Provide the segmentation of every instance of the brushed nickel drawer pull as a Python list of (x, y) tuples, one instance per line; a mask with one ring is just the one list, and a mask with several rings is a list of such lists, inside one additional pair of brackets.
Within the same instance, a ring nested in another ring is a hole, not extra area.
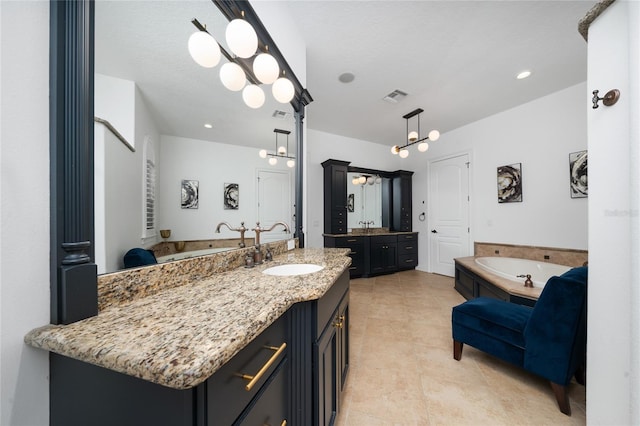
[(351, 250), (350, 255), (357, 254), (357, 252), (353, 251), (352, 252)]
[(410, 250), (414, 248), (412, 246), (408, 246), (404, 248), (408, 250)]
[(357, 242), (357, 239), (348, 239), (347, 242)]
[(415, 261), (413, 259), (409, 259), (404, 261), (407, 263), (412, 263)]
[(276, 360), (284, 350), (287, 345), (285, 341), (280, 347), (268, 346), (264, 346), (265, 349), (274, 350), (275, 352), (270, 358), (254, 376), (245, 374), (239, 374), (240, 377), (246, 380), (249, 380), (249, 382), (245, 387), (245, 391), (250, 391), (257, 382), (258, 382), (268, 369)]

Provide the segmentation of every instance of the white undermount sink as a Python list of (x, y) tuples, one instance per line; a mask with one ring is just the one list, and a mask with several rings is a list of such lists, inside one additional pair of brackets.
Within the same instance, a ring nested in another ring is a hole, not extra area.
[(268, 275), (279, 276), (291, 276), (308, 274), (316, 272), (325, 268), (319, 265), (311, 264), (287, 264), (271, 267), (266, 269), (261, 272)]

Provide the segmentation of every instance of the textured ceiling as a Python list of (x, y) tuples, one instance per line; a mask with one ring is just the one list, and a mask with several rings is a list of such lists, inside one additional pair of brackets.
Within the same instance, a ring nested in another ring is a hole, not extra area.
[[(577, 32), (577, 24), (596, 1), (285, 1), (307, 45), (307, 87), (315, 101), (307, 107), (307, 124), (309, 128), (390, 145), (402, 143), (406, 124), (403, 115), (419, 107), (426, 111), (421, 116), (422, 133), (434, 128), (445, 132), (586, 80), (586, 43)], [(271, 100), (259, 110), (252, 110), (243, 104), (240, 93), (229, 92), (219, 82), (217, 69), (200, 69), (188, 56), (186, 43), (194, 28), (190, 22), (195, 16), (221, 42), (225, 21), (210, 0), (173, 2), (157, 1), (98, 1), (96, 8), (96, 72), (136, 81), (162, 133), (200, 139), (266, 148), (274, 147), (273, 128), (293, 129), (293, 121), (271, 118), (276, 109), (291, 112), (291, 107)], [(398, 104), (387, 103), (381, 99), (396, 88), (409, 94)], [(337, 77), (344, 72), (352, 72), (356, 79), (350, 84), (341, 83)], [(532, 77), (517, 81), (514, 75), (525, 69), (532, 70)], [(204, 122), (213, 122), (213, 130), (203, 129)]]

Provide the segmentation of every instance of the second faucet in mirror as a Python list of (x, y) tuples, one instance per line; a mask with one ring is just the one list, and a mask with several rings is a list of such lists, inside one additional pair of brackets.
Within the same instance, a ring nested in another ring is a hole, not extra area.
[(256, 222), (256, 228), (252, 229), (255, 233), (255, 244), (258, 245), (260, 244), (260, 233), (262, 232), (266, 232), (271, 231), (278, 225), (280, 225), (284, 227), (285, 232), (290, 233), (290, 230), (288, 225), (284, 222), (276, 222), (269, 228), (268, 229), (260, 227), (260, 222)]

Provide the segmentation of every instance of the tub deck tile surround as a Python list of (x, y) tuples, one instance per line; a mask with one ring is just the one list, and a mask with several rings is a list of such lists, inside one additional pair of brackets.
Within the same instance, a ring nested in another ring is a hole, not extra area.
[[(183, 262), (136, 270), (141, 274), (135, 283), (126, 283), (127, 286), (144, 285), (145, 277), (157, 278), (164, 276), (169, 285), (157, 282), (146, 296), (139, 294), (132, 298), (115, 298), (120, 302), (110, 304), (102, 309), (97, 316), (65, 326), (49, 325), (32, 330), (25, 337), (25, 342), (30, 345), (176, 389), (188, 389), (202, 383), (285, 312), (295, 303), (318, 299), (351, 264), (347, 249), (297, 249), (274, 256), (274, 260), (249, 269), (243, 267), (203, 276), (201, 263), (210, 258), (186, 259), (184, 263), (191, 266), (177, 265)], [(281, 277), (262, 274), (262, 270), (272, 266), (290, 263), (311, 263), (324, 266), (324, 270), (308, 275)], [(184, 281), (172, 280), (172, 275), (180, 274), (181, 268), (186, 268)], [(124, 276), (131, 278), (129, 270)]]
[(474, 252), (476, 257), (490, 256), (489, 257), (497, 256), (519, 258), (570, 266), (576, 267), (584, 265), (588, 260), (588, 251), (584, 250), (557, 248), (533, 246), (483, 242), (474, 242)]
[(507, 279), (487, 271), (478, 265), (475, 261), (476, 256), (468, 256), (470, 257), (456, 258), (455, 262), (463, 266), (472, 272), (510, 294), (536, 300), (539, 298), (542, 288), (530, 288), (524, 287), (524, 282), (517, 282)]

